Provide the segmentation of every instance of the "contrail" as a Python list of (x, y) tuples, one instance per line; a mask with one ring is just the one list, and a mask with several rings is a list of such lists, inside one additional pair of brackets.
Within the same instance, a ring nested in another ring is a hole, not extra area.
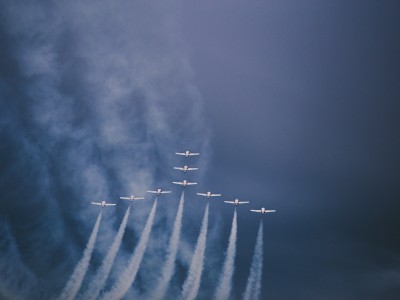
[(132, 285), (134, 281), (138, 271), (141, 262), (148, 243), (149, 238), (153, 224), (157, 205), (157, 199), (156, 199), (151, 210), (144, 229), (138, 244), (127, 266), (123, 272), (119, 279), (112, 287), (110, 291), (103, 295), (102, 295), (101, 299), (106, 300), (118, 300), (124, 297), (124, 296)]
[(186, 300), (191, 300), (196, 298), (200, 285), (204, 261), (204, 255), (206, 243), (207, 230), (208, 226), (208, 219), (209, 203), (207, 203), (203, 219), (199, 237), (198, 238), (195, 250), (189, 270), (188, 276), (184, 283), (182, 291), (182, 298)]
[(246, 288), (243, 297), (244, 300), (248, 300), (259, 299), (261, 290), (262, 269), (263, 265), (263, 223), (261, 219), (260, 223), (256, 243), (253, 256), (252, 261), (250, 272)]
[(175, 262), (177, 254), (179, 244), (182, 222), (183, 211), (184, 203), (184, 192), (183, 190), (181, 197), (176, 217), (173, 228), (173, 231), (169, 241), (169, 245), (167, 257), (166, 261), (161, 274), (161, 278), (158, 284), (156, 289), (148, 299), (153, 299), (155, 300), (162, 299), (167, 291), (168, 285), (174, 273), (175, 269)]
[(237, 214), (235, 208), (232, 224), (228, 247), (226, 254), (226, 257), (223, 268), (223, 271), (221, 275), (220, 280), (215, 296), (216, 300), (225, 300), (229, 298), (232, 287), (232, 279), (234, 272), (234, 262), (236, 254), (237, 227)]
[(84, 276), (85, 275), (90, 262), (91, 256), (97, 236), (102, 216), (102, 209), (98, 216), (95, 224), (84, 252), (83, 256), (76, 267), (73, 273), (68, 282), (64, 288), (59, 298), (61, 300), (65, 299), (70, 300), (74, 299), (82, 283)]
[(87, 300), (97, 299), (107, 279), (117, 253), (120, 247), (123, 236), (125, 231), (129, 216), (131, 206), (129, 206), (125, 214), (116, 236), (105, 258), (95, 276), (92, 280), (87, 290), (81, 298)]

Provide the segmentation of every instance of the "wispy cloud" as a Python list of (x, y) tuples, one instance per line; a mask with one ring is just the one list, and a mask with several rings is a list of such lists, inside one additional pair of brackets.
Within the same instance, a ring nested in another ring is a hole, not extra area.
[[(43, 296), (58, 295), (79, 259), (97, 213), (88, 203), (94, 200), (112, 200), (122, 193), (143, 193), (150, 186), (169, 183), (172, 152), (188, 147), (202, 152), (201, 162), (206, 160), (207, 130), (204, 124), (201, 99), (193, 80), (177, 20), (177, 5), (122, 0), (108, 3), (69, 1), (38, 1), (34, 3), (3, 1), (1, 13), (3, 58), (9, 65), (1, 71), (0, 78), (2, 89), (0, 96), (1, 136), (7, 147), (1, 146), (1, 156), (13, 162), (4, 168), (5, 181), (1, 183), (3, 201), (14, 204), (1, 212), (6, 215), (19, 245), (24, 245), (20, 253), (31, 272), (41, 278), (39, 289)], [(117, 214), (106, 213), (103, 220), (105, 226), (100, 229), (96, 250), (101, 256), (107, 252), (117, 229), (122, 212), (117, 208)], [(142, 210), (135, 211), (135, 221), (127, 224), (138, 237), (147, 217), (147, 209), (150, 203), (144, 203)], [(177, 211), (174, 206), (161, 213), (156, 222), (170, 216), (169, 210)], [(121, 256), (127, 256), (123, 246)], [(21, 217), (26, 221), (19, 225)]]

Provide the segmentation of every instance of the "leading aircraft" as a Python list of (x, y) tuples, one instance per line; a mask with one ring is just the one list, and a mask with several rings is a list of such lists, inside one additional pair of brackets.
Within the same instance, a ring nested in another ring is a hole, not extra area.
[(198, 183), (194, 182), (188, 182), (187, 180), (183, 180), (183, 182), (173, 182), (173, 184), (183, 185), (181, 186), (185, 187), (189, 185), (195, 185)]
[(184, 156), (187, 158), (190, 156), (197, 156), (201, 153), (193, 153), (187, 150), (183, 152), (178, 152), (174, 154)]
[(146, 198), (142, 197), (136, 197), (133, 195), (129, 195), (131, 196), (123, 197), (118, 197), (121, 199), (125, 200), (129, 200), (131, 203), (136, 200), (142, 200)]
[(239, 201), (239, 199), (235, 199), (234, 201), (224, 201), (225, 203), (234, 204), (236, 206), (239, 204), (247, 204), (250, 202), (246, 201)]
[(164, 191), (160, 188), (156, 189), (158, 190), (152, 191), (147, 191), (148, 193), (152, 193), (157, 194), (157, 196), (161, 195), (162, 194), (167, 194), (172, 192), (170, 191)]
[(174, 167), (174, 169), (179, 170), (180, 170), (186, 173), (187, 171), (198, 170), (198, 168), (190, 167), (189, 167), (186, 165), (182, 167)]
[(262, 214), (276, 212), (276, 210), (267, 210), (263, 207), (262, 206), (261, 210), (252, 210), (250, 211), (260, 213)]
[(117, 204), (110, 203), (106, 203), (106, 201), (101, 201), (103, 202), (91, 202), (91, 204), (96, 205), (98, 205), (102, 207), (102, 208), (106, 206), (114, 206)]
[(208, 193), (195, 193), (198, 195), (207, 197), (207, 199), (210, 199), (210, 197), (218, 197), (222, 195), (220, 194), (214, 194), (210, 192), (206, 192)]

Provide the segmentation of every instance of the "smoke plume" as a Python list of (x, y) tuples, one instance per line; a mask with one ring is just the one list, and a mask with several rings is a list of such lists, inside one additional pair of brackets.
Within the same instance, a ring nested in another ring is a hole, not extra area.
[(138, 271), (145, 251), (147, 247), (148, 242), (153, 224), (157, 206), (157, 199), (156, 199), (151, 210), (147, 221), (138, 244), (125, 269), (120, 276), (117, 282), (112, 286), (111, 290), (102, 296), (101, 299), (106, 300), (117, 300), (122, 298), (127, 293), (129, 289), (132, 285), (136, 277)]
[(129, 206), (125, 214), (114, 241), (109, 250), (99, 269), (89, 285), (87, 291), (83, 294), (82, 299), (90, 300), (97, 299), (101, 290), (103, 287), (107, 279), (114, 261), (116, 255), (120, 247), (122, 239), (124, 235), (129, 216), (131, 206)]
[(148, 299), (161, 299), (164, 297), (168, 287), (168, 285), (174, 273), (175, 267), (175, 262), (178, 250), (179, 243), (182, 223), (183, 210), (184, 204), (184, 192), (183, 190), (181, 197), (173, 228), (172, 234), (170, 238), (169, 243), (166, 261), (161, 274), (162, 274), (160, 279), (154, 292)]
[(102, 209), (98, 216), (88, 242), (85, 249), (82, 257), (62, 292), (59, 298), (61, 300), (70, 300), (74, 299), (81, 285), (89, 265), (89, 264), (94, 247), (96, 240), (100, 224), (102, 215)]
[(182, 291), (182, 298), (191, 300), (196, 298), (199, 290), (203, 268), (204, 262), (204, 255), (205, 251), (206, 241), (208, 226), (208, 222), (209, 202), (207, 204), (203, 218), (200, 232), (195, 249), (187, 277), (184, 283)]
[(260, 223), (256, 241), (256, 243), (252, 260), (249, 277), (247, 283), (245, 291), (243, 297), (244, 300), (251, 300), (260, 298), (261, 286), (262, 275), (263, 259), (263, 223), (261, 219)]
[(235, 208), (232, 224), (228, 247), (227, 249), (226, 256), (218, 287), (215, 296), (216, 300), (224, 300), (229, 299), (230, 294), (232, 287), (232, 280), (234, 272), (234, 264), (236, 253), (237, 228), (237, 214)]

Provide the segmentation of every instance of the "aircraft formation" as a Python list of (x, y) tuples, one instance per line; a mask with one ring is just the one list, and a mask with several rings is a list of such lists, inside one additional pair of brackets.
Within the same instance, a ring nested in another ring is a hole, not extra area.
[[(132, 203), (145, 198), (134, 195), (120, 196), (121, 200), (130, 201), (130, 205), (127, 210), (112, 244), (107, 254), (92, 280), (83, 293), (78, 295), (78, 292), (81, 288), (83, 280), (88, 269), (102, 217), (102, 208), (116, 205), (116, 203), (109, 203), (105, 201), (90, 203), (101, 207), (99, 214), (81, 259), (76, 266), (70, 278), (61, 293), (59, 300), (73, 300), (77, 295), (83, 299), (94, 300), (99, 298), (103, 300), (123, 298), (134, 282), (147, 247), (157, 207), (158, 197), (172, 193), (172, 191), (165, 190), (160, 187), (146, 192), (157, 195), (137, 245), (120, 276), (107, 291), (103, 290), (124, 235)], [(146, 298), (159, 300), (163, 299), (168, 290), (174, 271), (181, 231), (184, 201), (184, 192), (187, 186), (197, 185), (197, 182), (192, 182), (185, 179), (181, 181), (173, 181), (172, 184), (181, 185), (183, 189), (170, 239), (168, 245), (168, 255), (161, 271), (157, 287)], [(203, 270), (207, 235), (209, 202), (207, 202), (202, 221), (200, 231), (188, 271), (188, 275), (182, 286), (181, 293), (181, 298), (195, 300), (198, 294)], [(237, 223), (237, 217), (236, 206), (250, 203), (237, 199), (224, 201), (224, 203), (235, 205), (234, 214), (225, 259), (215, 293), (215, 299), (228, 300), (232, 289), (232, 282), (236, 249)], [(248, 280), (243, 299), (258, 299), (260, 294), (262, 270), (262, 218), (260, 223)], [(208, 191), (195, 194), (209, 200), (215, 197), (222, 197), (221, 193)], [(185, 165), (181, 167), (174, 167), (174, 169), (184, 172), (199, 170), (198, 168)], [(187, 151), (174, 153), (187, 158), (201, 154)], [(262, 214), (276, 212), (263, 207), (259, 209), (251, 209), (250, 211)]]
[[(212, 197), (221, 197), (222, 194), (213, 193), (209, 191), (205, 193), (196, 193), (197, 195), (206, 197), (208, 200)], [(160, 188), (155, 189), (157, 190), (149, 190), (146, 192), (150, 193), (155, 194), (159, 196), (163, 194), (168, 194), (173, 192), (171, 191), (165, 191)], [(185, 158), (192, 156), (197, 156), (201, 153), (194, 153), (187, 150), (183, 152), (176, 152), (175, 155), (185, 156)], [(186, 165), (182, 167), (174, 167), (174, 169), (179, 170), (184, 172), (198, 170), (198, 167), (190, 167)], [(187, 186), (193, 185), (197, 185), (197, 182), (189, 182), (186, 180), (182, 180), (184, 181), (178, 182), (174, 181), (173, 184), (180, 185), (185, 188)], [(275, 210), (268, 210), (263, 207), (260, 209), (251, 209), (250, 211), (263, 214), (261, 215), (268, 213), (272, 213), (277, 211)], [(142, 200), (146, 198), (142, 197), (136, 197), (133, 195), (125, 197), (120, 197), (120, 199), (127, 200), (131, 201), (131, 203), (136, 200)], [(249, 204), (249, 201), (241, 201), (238, 199), (231, 201), (224, 201), (224, 203), (232, 204), (236, 206), (240, 204)], [(109, 206), (113, 206), (117, 205), (113, 203), (108, 203), (105, 201), (100, 202), (90, 202), (94, 205), (98, 205), (102, 207)]]

